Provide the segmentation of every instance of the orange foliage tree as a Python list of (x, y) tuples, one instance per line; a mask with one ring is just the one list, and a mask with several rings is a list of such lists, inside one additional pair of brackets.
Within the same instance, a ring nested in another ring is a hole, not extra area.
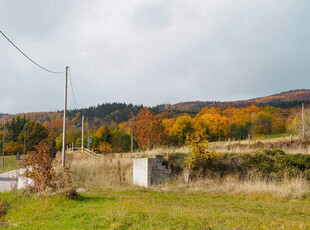
[(163, 133), (164, 129), (160, 120), (156, 118), (149, 108), (143, 108), (145, 109), (141, 109), (136, 119), (135, 123), (132, 124), (133, 134), (134, 132), (134, 137), (137, 141), (140, 147), (144, 149), (149, 149), (161, 143), (161, 137)]

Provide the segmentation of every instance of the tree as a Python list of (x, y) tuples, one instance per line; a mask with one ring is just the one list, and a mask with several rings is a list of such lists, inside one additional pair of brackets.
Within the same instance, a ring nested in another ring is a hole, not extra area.
[(113, 139), (111, 129), (110, 130), (109, 126), (105, 125), (106, 126), (102, 126), (96, 131), (95, 135), (98, 139), (99, 142), (103, 142), (107, 143), (112, 144)]
[(113, 145), (114, 149), (118, 151), (119, 152), (126, 152), (130, 151), (131, 142), (131, 138), (123, 129), (117, 128), (113, 130)]
[(24, 130), (25, 125), (27, 122), (27, 120), (25, 116), (22, 117), (18, 116), (16, 118), (14, 117), (7, 125), (8, 132), (7, 139), (16, 142), (20, 133)]
[[(27, 123), (26, 138), (26, 151), (30, 151), (34, 150), (34, 146), (35, 146), (47, 139), (48, 135), (48, 130), (41, 125), (40, 123), (32, 121), (28, 121)], [(24, 130), (19, 134), (18, 141), (20, 143), (24, 143)]]
[(193, 123), (192, 119), (189, 114), (185, 114), (183, 115), (178, 117), (173, 125), (170, 130), (170, 134), (175, 142), (175, 144), (181, 145), (179, 144), (184, 144), (187, 137), (189, 135), (193, 132)]
[(228, 118), (221, 113), (220, 109), (216, 108), (210, 108), (212, 109), (203, 108), (197, 115), (195, 119), (195, 130), (201, 133), (205, 136), (209, 136), (207, 137), (212, 141), (214, 141), (224, 139), (227, 129), (229, 125), (228, 120)]
[(305, 110), (303, 117), (300, 113), (296, 113), (296, 115), (294, 116), (290, 116), (287, 121), (287, 129), (292, 132), (296, 133), (300, 138), (301, 139), (305, 141), (309, 141), (310, 139), (310, 109)]
[(227, 136), (231, 138), (234, 138), (238, 140), (245, 139), (250, 131), (251, 123), (246, 123), (245, 125), (241, 124), (236, 124), (234, 123), (230, 125), (227, 130)]
[(160, 120), (156, 118), (149, 108), (145, 108), (141, 110), (140, 111), (135, 122), (132, 126), (133, 131), (135, 139), (136, 139), (140, 147), (144, 149), (149, 149), (161, 143), (161, 137), (163, 134), (164, 128)]
[(272, 122), (274, 118), (269, 112), (265, 112), (263, 111), (259, 113), (258, 113), (255, 118), (253, 123), (254, 127), (254, 134), (257, 135), (264, 135), (269, 134), (271, 133), (272, 123)]

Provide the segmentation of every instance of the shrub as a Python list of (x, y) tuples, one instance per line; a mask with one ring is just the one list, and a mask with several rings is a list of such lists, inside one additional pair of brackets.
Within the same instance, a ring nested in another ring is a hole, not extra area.
[(207, 172), (210, 167), (212, 159), (213, 160), (217, 160), (221, 158), (222, 156), (221, 154), (215, 151), (208, 152), (207, 150), (208, 146), (208, 142), (201, 136), (203, 135), (198, 135), (194, 138), (188, 137), (186, 142), (189, 147), (190, 151), (189, 157), (186, 163), (188, 168), (193, 176), (206, 175)]
[(29, 178), (33, 180), (33, 184), (29, 184), (27, 190), (33, 192), (37, 193), (39, 195), (59, 194), (63, 194), (70, 198), (72, 198), (77, 195), (75, 187), (73, 185), (69, 171), (69, 169), (61, 167), (58, 171), (55, 171), (52, 164), (52, 159), (50, 156), (50, 150), (48, 146), (44, 145), (35, 146), (35, 150), (30, 152), (21, 160), (21, 164), (26, 170), (24, 176)]
[(68, 167), (60, 167), (55, 170), (55, 181), (54, 179), (55, 187), (55, 191), (56, 193), (65, 195), (67, 198), (72, 199), (76, 198), (77, 196), (76, 188), (75, 187), (73, 181), (71, 177), (70, 171)]
[(27, 169), (24, 175), (25, 176), (32, 179), (34, 183), (29, 188), (35, 192), (41, 192), (47, 189), (48, 188), (54, 188), (55, 186), (54, 182), (55, 174), (54, 170), (52, 166), (52, 160), (50, 157), (49, 151), (49, 147), (45, 145), (37, 145), (39, 146), (35, 146), (35, 150), (28, 153), (21, 161), (21, 166)]
[(168, 167), (172, 170), (173, 173), (177, 174), (181, 173), (186, 166), (187, 154), (183, 153), (169, 153), (171, 154), (168, 154), (166, 161), (167, 160)]
[(242, 168), (246, 171), (252, 170), (261, 172), (264, 177), (278, 177), (278, 178), (282, 177), (286, 174), (290, 177), (295, 177), (301, 174), (307, 175), (308, 170), (310, 170), (310, 155), (294, 154), (286, 154), (281, 150), (273, 150), (263, 149), (265, 150), (259, 151), (252, 155), (250, 154), (245, 154), (241, 155), (242, 161)]
[(284, 151), (280, 149), (263, 149), (262, 152), (270, 156), (281, 155), (285, 155)]

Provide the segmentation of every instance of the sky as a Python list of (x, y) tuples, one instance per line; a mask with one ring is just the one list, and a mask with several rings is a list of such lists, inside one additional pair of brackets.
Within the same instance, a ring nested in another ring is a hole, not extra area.
[[(72, 82), (78, 109), (108, 102), (122, 102), (152, 106), (165, 103), (172, 104), (187, 101), (225, 101), (246, 99), (278, 93), (289, 90), (309, 88), (310, 34), (310, 0), (304, 0), (180, 0), (66, 0), (0, 0), (0, 29), (19, 47), (29, 56), (43, 66), (54, 71), (64, 71), (67, 65), (70, 69)], [(45, 72), (30, 62), (2, 37), (0, 39), (0, 112), (13, 113), (63, 110), (65, 74), (56, 75)], [(68, 87), (68, 109), (75, 109), (71, 87)]]

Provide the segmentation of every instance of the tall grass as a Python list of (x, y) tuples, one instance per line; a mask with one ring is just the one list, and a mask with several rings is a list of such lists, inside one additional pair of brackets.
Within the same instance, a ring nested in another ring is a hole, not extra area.
[(173, 181), (168, 181), (164, 184), (155, 188), (158, 190), (171, 191), (175, 191), (182, 190), (190, 193), (197, 192), (203, 192), (225, 194), (236, 194), (253, 195), (266, 195), (276, 197), (280, 197), (288, 199), (304, 199), (308, 197), (310, 193), (310, 185), (308, 181), (302, 177), (292, 178), (285, 178), (281, 181), (273, 180), (267, 180), (262, 177), (258, 175), (251, 175), (253, 176), (241, 181), (237, 176), (227, 176), (223, 178), (201, 178), (193, 180), (188, 183), (184, 180), (184, 177), (180, 177)]
[(209, 142), (209, 150), (215, 150), (224, 154), (227, 153), (254, 153), (258, 149), (263, 148), (278, 149), (282, 149), (285, 153), (290, 154), (310, 154), (310, 144), (304, 142), (297, 137), (293, 135), (292, 142), (290, 141), (290, 137), (284, 137), (266, 140), (267, 139), (259, 139), (255, 138), (250, 140), (250, 145), (248, 144), (248, 140), (235, 141), (231, 141), (230, 144), (226, 141), (214, 142)]
[[(302, 199), (306, 197), (310, 194), (310, 187), (309, 182), (302, 176), (292, 178), (285, 175), (282, 180), (268, 179), (258, 172), (251, 172), (246, 176), (241, 179), (238, 175), (228, 175), (224, 177), (209, 177), (190, 179), (189, 171), (183, 170), (176, 178), (158, 186), (151, 187), (151, 190), (157, 190), (174, 192), (179, 190), (191, 193), (194, 192), (207, 192), (229, 194), (246, 194), (250, 195), (261, 194), (267, 194), (276, 197), (282, 197), (290, 199)], [(140, 188), (132, 184), (132, 163), (135, 156), (141, 156), (147, 153), (135, 153), (125, 154), (122, 157), (118, 154), (102, 156), (100, 159), (92, 158), (86, 155), (73, 153), (69, 153), (69, 157), (70, 170), (72, 174), (72, 178), (76, 186), (92, 190), (102, 189), (123, 190), (139, 190)], [(150, 157), (159, 153), (165, 153), (167, 149), (161, 149), (158, 151), (154, 150), (146, 154)], [(171, 149), (167, 154), (172, 157), (175, 153), (175, 149)]]
[(72, 176), (73, 181), (77, 187), (82, 187), (90, 189), (116, 189), (124, 188), (132, 184), (132, 159), (127, 157), (121, 158), (115, 156), (111, 154), (102, 157), (98, 159), (82, 155), (84, 154), (79, 153), (75, 156), (71, 152), (69, 159), (70, 159), (68, 163)]

